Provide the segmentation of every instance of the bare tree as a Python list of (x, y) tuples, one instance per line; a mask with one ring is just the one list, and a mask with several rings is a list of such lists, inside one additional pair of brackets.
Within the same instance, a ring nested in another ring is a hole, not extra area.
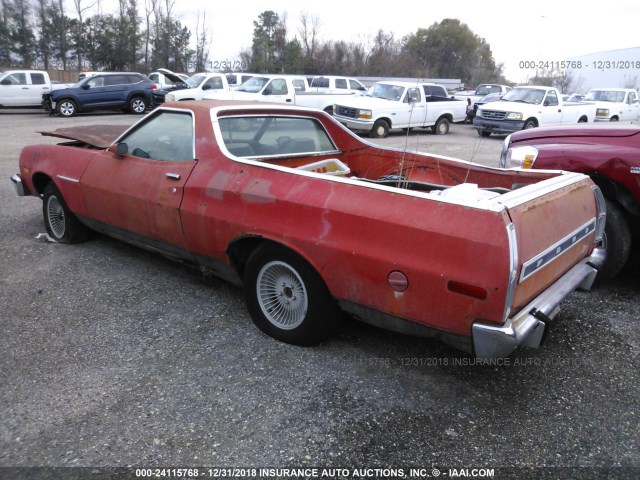
[(319, 41), (320, 21), (319, 17), (310, 17), (306, 12), (302, 12), (299, 17), (300, 23), (298, 30), (303, 48), (307, 67), (313, 69), (316, 59), (316, 53), (319, 47)]
[(211, 40), (209, 36), (209, 30), (206, 26), (206, 13), (202, 13), (202, 23), (200, 23), (200, 12), (198, 12), (196, 27), (196, 41), (195, 64), (195, 71), (198, 72), (205, 71), (208, 61), (208, 57), (211, 44)]
[[(83, 26), (84, 28), (83, 14), (88, 10), (94, 7), (98, 2), (98, 0), (93, 1), (90, 5), (82, 7), (83, 0), (73, 0), (77, 15), (78, 15), (78, 26), (76, 34), (76, 46), (77, 68), (80, 69), (82, 68), (82, 63), (84, 51), (84, 43)], [(63, 0), (60, 0), (61, 5)]]

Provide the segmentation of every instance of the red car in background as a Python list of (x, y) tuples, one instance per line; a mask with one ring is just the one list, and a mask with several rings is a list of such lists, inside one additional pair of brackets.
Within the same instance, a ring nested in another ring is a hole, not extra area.
[(640, 127), (633, 125), (562, 126), (560, 127), (538, 128), (514, 133), (505, 139), (499, 165), (504, 168), (514, 168), (557, 169), (588, 174), (600, 188), (606, 199), (607, 211), (605, 238), (607, 254), (605, 263), (599, 274), (602, 279), (608, 279), (618, 274), (626, 264), (632, 251), (637, 250), (640, 243)]

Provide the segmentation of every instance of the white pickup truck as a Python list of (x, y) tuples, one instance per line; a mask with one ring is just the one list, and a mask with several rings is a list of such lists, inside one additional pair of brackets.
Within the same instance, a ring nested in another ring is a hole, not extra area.
[(639, 99), (637, 91), (632, 89), (616, 88), (597, 88), (589, 91), (583, 101), (594, 102), (597, 106), (595, 121), (600, 122), (632, 121), (636, 121), (640, 119), (640, 110)]
[(479, 107), (473, 121), (473, 125), (480, 135), (485, 137), (491, 135), (491, 133), (506, 134), (520, 130), (542, 126), (553, 126), (576, 123), (593, 122), (596, 115), (596, 104), (584, 102), (563, 102), (561, 94), (556, 88), (543, 86), (522, 86), (514, 88), (502, 97), (500, 101), (488, 103)]
[(329, 93), (343, 93), (349, 91), (353, 93), (362, 93), (367, 90), (366, 86), (361, 82), (355, 78), (338, 76), (317, 76), (312, 78), (310, 85), (310, 89), (313, 91)]
[(226, 75), (221, 73), (197, 73), (190, 77), (185, 82), (190, 88), (175, 90), (165, 93), (161, 102), (159, 97), (162, 91), (158, 92), (154, 91), (153, 95), (155, 104), (166, 102), (189, 100), (201, 100), (207, 92), (216, 91), (221, 91), (226, 92), (230, 91), (230, 87)]
[(228, 91), (221, 91), (209, 92), (202, 97), (206, 100), (238, 100), (243, 101), (248, 100), (290, 104), (319, 109), (329, 113), (333, 113), (333, 106), (338, 100), (356, 95), (358, 91), (346, 90), (342, 93), (330, 93), (319, 90), (311, 91), (306, 77), (302, 76), (278, 75), (256, 75), (246, 81), (238, 88)]
[(450, 123), (460, 123), (466, 120), (466, 102), (450, 98), (445, 88), (437, 84), (394, 81), (382, 81), (375, 84), (362, 96), (348, 98), (334, 106), (334, 118), (350, 129), (359, 132), (367, 132), (371, 138), (382, 138), (387, 136), (390, 129), (431, 128), (435, 134), (445, 134), (449, 131)]
[(14, 107), (18, 108), (31, 107), (37, 107), (42, 108), (43, 94), (49, 93), (53, 90), (71, 87), (74, 84), (56, 83), (51, 81), (47, 71), (29, 70), (11, 70), (0, 73), (0, 107)]

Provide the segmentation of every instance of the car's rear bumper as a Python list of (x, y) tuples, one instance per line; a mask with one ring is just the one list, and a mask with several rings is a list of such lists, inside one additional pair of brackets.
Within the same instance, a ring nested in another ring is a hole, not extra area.
[(472, 340), (475, 357), (488, 359), (506, 357), (519, 347), (524, 346), (536, 349), (541, 343), (546, 321), (551, 320), (558, 313), (560, 304), (570, 293), (579, 288), (588, 290), (595, 279), (598, 267), (602, 265), (604, 256), (601, 248), (596, 248), (590, 257), (585, 258), (531, 302), (513, 317), (507, 320), (504, 325), (500, 326), (479, 322), (474, 323), (472, 327)]

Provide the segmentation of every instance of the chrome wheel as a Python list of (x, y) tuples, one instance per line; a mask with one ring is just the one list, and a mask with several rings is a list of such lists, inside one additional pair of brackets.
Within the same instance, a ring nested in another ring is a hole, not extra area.
[(146, 103), (143, 99), (139, 98), (133, 98), (130, 103), (130, 107), (131, 111), (137, 114), (141, 114), (144, 113), (147, 107)]
[(76, 111), (76, 107), (75, 103), (69, 100), (64, 100), (59, 104), (58, 109), (60, 115), (68, 117), (75, 115)]
[(46, 201), (47, 219), (51, 232), (56, 239), (60, 239), (63, 238), (66, 230), (65, 217), (64, 209), (60, 202), (56, 196), (49, 196)]
[(259, 306), (267, 320), (280, 329), (289, 330), (296, 328), (301, 325), (306, 316), (308, 307), (308, 294), (304, 283), (298, 272), (289, 265), (281, 261), (273, 261), (264, 265), (258, 274), (256, 286)]

